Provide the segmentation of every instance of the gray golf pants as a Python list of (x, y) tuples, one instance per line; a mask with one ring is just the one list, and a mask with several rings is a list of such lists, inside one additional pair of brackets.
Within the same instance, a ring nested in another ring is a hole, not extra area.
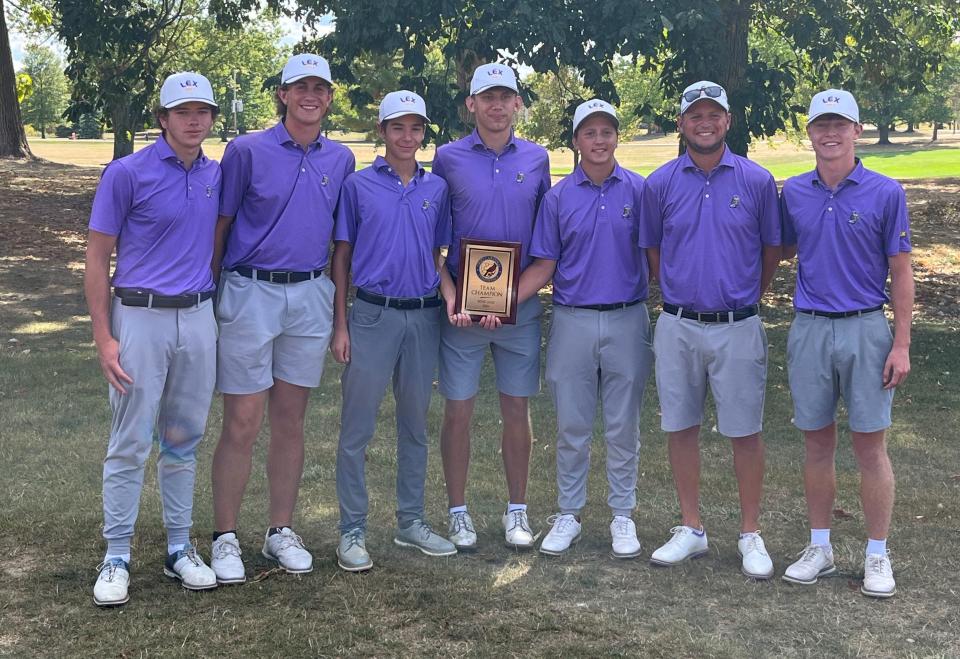
[(557, 470), (558, 506), (561, 513), (578, 514), (585, 505), (594, 421), (599, 403), (601, 408), (606, 446), (606, 469), (609, 489), (607, 502), (613, 514), (629, 516), (635, 507), (639, 449), (640, 445), (639, 419), (644, 387), (652, 368), (651, 329), (646, 305), (642, 303), (624, 309), (600, 311), (555, 305), (547, 354), (546, 379), (553, 397), (558, 421), (557, 446)]
[(183, 309), (127, 307), (114, 297), (112, 312), (112, 334), (120, 342), (120, 365), (133, 380), (124, 396), (110, 386), (112, 427), (103, 470), (104, 537), (110, 554), (127, 553), (137, 517), (146, 461), (155, 441), (158, 445), (158, 483), (162, 498), (164, 523), (171, 541), (188, 539), (191, 526), (195, 477), (196, 449), (203, 436), (215, 382), (217, 329), (211, 300)]
[(396, 408), (397, 449), (397, 475), (396, 479), (397, 519), (400, 527), (424, 516), (424, 489), (427, 461), (427, 417), (439, 352), (441, 308), (399, 310), (380, 306), (356, 299), (350, 311), (349, 324), (351, 358), (341, 377), (342, 393), (341, 429), (336, 464), (336, 487), (340, 508), (340, 533), (356, 528), (365, 528), (369, 504), (365, 476), (365, 454), (376, 428), (377, 416), (386, 388), (392, 379)]

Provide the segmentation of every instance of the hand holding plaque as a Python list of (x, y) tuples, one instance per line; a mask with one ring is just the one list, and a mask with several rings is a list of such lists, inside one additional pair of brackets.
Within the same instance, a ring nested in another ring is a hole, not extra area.
[(517, 314), (517, 299), (520, 270), (521, 243), (516, 242), (496, 241), (462, 238), (460, 244), (460, 262), (455, 309), (456, 313), (468, 313), (473, 321), (478, 321), (488, 315), (497, 316), (503, 324), (516, 324)]

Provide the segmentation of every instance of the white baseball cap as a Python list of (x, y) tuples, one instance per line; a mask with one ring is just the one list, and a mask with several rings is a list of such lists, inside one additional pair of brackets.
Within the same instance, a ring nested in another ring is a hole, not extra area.
[(581, 123), (589, 117), (601, 113), (609, 116), (613, 121), (615, 126), (619, 128), (619, 122), (616, 111), (610, 103), (600, 99), (595, 98), (580, 104), (576, 109), (573, 121), (573, 133), (576, 134), (577, 129)]
[(307, 77), (317, 77), (333, 85), (329, 64), (326, 59), (318, 55), (310, 53), (292, 55), (284, 66), (281, 75), (281, 84), (285, 85)]
[(513, 70), (509, 66), (502, 64), (492, 63), (479, 66), (473, 73), (470, 90), (470, 94), (474, 95), (495, 87), (504, 87), (518, 93), (516, 76)]
[(387, 93), (379, 105), (378, 124), (388, 120), (411, 114), (419, 116), (429, 123), (429, 119), (426, 113), (425, 100), (419, 95), (406, 89)]
[(181, 72), (170, 75), (166, 78), (160, 90), (160, 106), (169, 109), (188, 102), (201, 102), (215, 107), (219, 107), (215, 101), (211, 85), (208, 79), (202, 75), (192, 72)]
[(828, 89), (817, 94), (812, 98), (809, 110), (807, 125), (820, 116), (827, 114), (835, 114), (860, 124), (858, 104), (852, 94), (848, 91), (835, 89)]
[(702, 80), (688, 86), (683, 92), (681, 96), (680, 107), (680, 115), (684, 114), (692, 105), (703, 99), (712, 100), (729, 112), (729, 103), (725, 89), (720, 85), (714, 82), (706, 80)]

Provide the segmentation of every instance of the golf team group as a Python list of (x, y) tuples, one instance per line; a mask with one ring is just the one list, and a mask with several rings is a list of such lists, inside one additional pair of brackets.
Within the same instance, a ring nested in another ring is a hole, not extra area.
[[(731, 151), (724, 142), (731, 120), (726, 90), (709, 80), (692, 83), (680, 97), (678, 125), (688, 150), (644, 178), (617, 164), (619, 125), (615, 108), (598, 98), (577, 107), (571, 130), (580, 165), (552, 186), (547, 150), (514, 134), (512, 121), (522, 106), (514, 70), (496, 62), (476, 68), (465, 104), (476, 125), (472, 134), (438, 148), (429, 172), (416, 159), (430, 121), (422, 97), (403, 89), (383, 96), (377, 126), (386, 154), (358, 172), (350, 149), (324, 136), (320, 127), (334, 94), (329, 64), (317, 54), (296, 54), (285, 63), (276, 95), (279, 124), (229, 142), (221, 163), (208, 159), (200, 148), (219, 112), (209, 81), (189, 71), (165, 79), (156, 113), (164, 136), (106, 167), (96, 192), (89, 224), (85, 286), (98, 358), (109, 386), (112, 425), (103, 468), (104, 556), (93, 591), (95, 604), (112, 607), (129, 601), (131, 546), (148, 455), (158, 445), (158, 478), (168, 545), (164, 573), (192, 591), (245, 582), (247, 574), (236, 527), (257, 437), (267, 416), (269, 513), (261, 554), (290, 574), (310, 573), (314, 558), (293, 526), (304, 461), (304, 421), (310, 390), (320, 384), (327, 349), (344, 366), (335, 482), (340, 512), (337, 564), (346, 571), (369, 571), (365, 458), (383, 396), (391, 383), (396, 406), (396, 544), (439, 557), (474, 550), (479, 540), (465, 499), (470, 451), (470, 428), (486, 353), (492, 353), (499, 396), (507, 499), (501, 519), (506, 546), (560, 556), (580, 539), (595, 415), (603, 418), (612, 556), (624, 560), (642, 556), (635, 523), (641, 400), (651, 370), (655, 376), (681, 519), (648, 560), (669, 567), (708, 553), (708, 538), (699, 513), (699, 435), (708, 388), (715, 402), (718, 431), (731, 440), (741, 511), (738, 551), (745, 576), (768, 580), (775, 570), (758, 528), (765, 456), (761, 435), (768, 347), (758, 303), (781, 260), (798, 257), (795, 312), (786, 347), (795, 425), (805, 434), (805, 487), (811, 540), (781, 578), (807, 585), (836, 570), (829, 535), (835, 490), (836, 412), (843, 397), (859, 472), (867, 537), (862, 593), (883, 599), (896, 591), (886, 544), (894, 496), (894, 478), (886, 447), (894, 389), (908, 376), (913, 293), (910, 234), (904, 191), (897, 182), (864, 168), (853, 148), (863, 129), (853, 95), (829, 89), (811, 99), (807, 128), (817, 168), (786, 181), (780, 193), (770, 172)], [(521, 243), (515, 324), (490, 314), (477, 321), (454, 307), (462, 238)], [(532, 442), (528, 400), (541, 389), (541, 287), (553, 281), (553, 306), (544, 374), (556, 411), (557, 512), (542, 541), (531, 527), (525, 502)], [(209, 566), (190, 539), (197, 452), (215, 389), (223, 395), (223, 423), (212, 465), (214, 520)], [(424, 514), (429, 408), (435, 375), (445, 404), (439, 441), (449, 505), (446, 533), (433, 531)], [(652, 280), (664, 299), (654, 329), (645, 302)], [(893, 310), (893, 330), (883, 310), (888, 302)]]

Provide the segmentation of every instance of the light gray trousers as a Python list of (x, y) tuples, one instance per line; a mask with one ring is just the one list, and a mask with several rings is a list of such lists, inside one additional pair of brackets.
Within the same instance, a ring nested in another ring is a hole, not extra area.
[(158, 444), (158, 482), (162, 498), (164, 524), (171, 542), (183, 542), (189, 539), (192, 518), (196, 448), (203, 436), (215, 382), (217, 327), (210, 299), (187, 309), (153, 309), (124, 306), (114, 297), (112, 312), (112, 334), (120, 342), (120, 365), (133, 380), (124, 396), (110, 386), (112, 427), (103, 470), (104, 537), (110, 554), (128, 553), (138, 513), (145, 464), (154, 442)]
[(639, 419), (644, 387), (651, 371), (653, 359), (650, 324), (646, 305), (641, 303), (624, 309), (600, 311), (555, 305), (547, 353), (546, 379), (554, 400), (558, 422), (557, 445), (558, 508), (562, 514), (578, 514), (585, 505), (594, 422), (599, 402), (604, 425), (609, 506), (614, 515), (630, 515), (635, 507), (639, 449), (640, 445)]
[(440, 308), (401, 310), (382, 307), (356, 299), (351, 309), (349, 323), (351, 358), (341, 377), (342, 393), (341, 429), (336, 464), (336, 487), (340, 508), (340, 533), (356, 528), (365, 528), (369, 502), (365, 478), (365, 452), (375, 432), (378, 412), (387, 386), (392, 381), (396, 404), (397, 460), (396, 494), (398, 523), (402, 527), (424, 516), (424, 487), (428, 454), (427, 419), (439, 351), (441, 313)]

